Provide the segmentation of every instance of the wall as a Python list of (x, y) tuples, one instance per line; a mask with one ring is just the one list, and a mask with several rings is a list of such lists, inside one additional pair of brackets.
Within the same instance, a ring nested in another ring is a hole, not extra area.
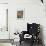
[[(45, 8), (43, 4), (39, 1), (38, 3), (38, 1), (34, 1), (34, 0), (33, 1), (27, 0), (23, 1), (25, 0), (21, 1), (16, 0), (18, 1), (13, 0), (13, 2), (12, 0), (9, 6), (12, 8), (8, 9), (11, 11), (9, 11), (9, 15), (10, 15), (12, 16), (9, 16), (9, 22), (10, 20), (9, 25), (10, 28), (9, 29), (11, 32), (12, 36), (13, 34), (12, 33), (16, 31), (16, 30), (23, 31), (21, 30), (26, 30), (27, 28), (26, 29), (27, 24), (26, 26), (27, 22), (32, 23), (33, 22), (40, 23), (43, 27), (44, 32), (43, 30), (44, 36), (44, 40), (46, 43), (46, 36), (45, 38), (46, 30), (45, 32), (46, 28), (46, 25), (45, 27), (46, 23), (45, 20), (46, 22), (45, 9)], [(17, 9), (24, 9), (24, 13), (25, 11), (24, 16), (25, 14), (24, 19), (20, 20), (19, 21), (16, 17), (16, 13)], [(13, 13), (13, 11), (14, 11), (14, 12)], [(12, 13), (13, 14), (11, 14), (11, 13)]]
[[(40, 0), (23, 0), (17, 1), (19, 0), (13, 0), (11, 1), (9, 0), (9, 30), (11, 33), (10, 32), (11, 36), (12, 36), (15, 31), (18, 30), (19, 32), (23, 30), (27, 30), (27, 22), (32, 23), (34, 22), (39, 23), (42, 25), (43, 25), (44, 28), (46, 23), (46, 21), (45, 23), (46, 17), (44, 14), (45, 14), (44, 11), (44, 6), (41, 2)], [(16, 18), (17, 16), (16, 17), (17, 13), (16, 15), (17, 10), (19, 10), (22, 9), (24, 10), (24, 19), (18, 19)]]
[(0, 3), (8, 3), (8, 0), (0, 0)]
[[(38, 0), (9, 0), (9, 29), (11, 38), (15, 38), (13, 36), (14, 34), (13, 33), (18, 30), (20, 32), (23, 30), (27, 30), (27, 22), (30, 23), (37, 22), (35, 23), (40, 23), (42, 26), (43, 34), (45, 43), (46, 45), (46, 35), (45, 37), (46, 31), (46, 22), (45, 9), (45, 5), (40, 2), (42, 1)], [(16, 16), (17, 14), (16, 15), (17, 10), (19, 10), (22, 9), (24, 10), (24, 19), (19, 19), (19, 21), (16, 17), (18, 16)]]

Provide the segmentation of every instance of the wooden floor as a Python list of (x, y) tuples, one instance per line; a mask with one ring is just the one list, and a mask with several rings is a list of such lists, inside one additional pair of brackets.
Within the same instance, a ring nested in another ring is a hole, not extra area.
[[(28, 43), (22, 42), (21, 45), (18, 46), (31, 46), (31, 42), (30, 44)], [(32, 46), (44, 46), (41, 44), (35, 44)]]
[(31, 44), (31, 42), (26, 41), (22, 41), (20, 45), (20, 42), (14, 42), (14, 45), (18, 46), (43, 46), (43, 44), (41, 44), (43, 43), (39, 44), (37, 42), (32, 45)]
[[(31, 46), (31, 42), (30, 44), (28, 43), (22, 42), (21, 45), (18, 46)], [(35, 44), (32, 46), (44, 46), (41, 44)]]

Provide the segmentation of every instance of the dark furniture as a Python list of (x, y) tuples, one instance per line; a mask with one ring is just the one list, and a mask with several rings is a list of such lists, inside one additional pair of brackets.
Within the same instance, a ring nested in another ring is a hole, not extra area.
[[(40, 28), (40, 24), (33, 23), (31, 24), (27, 23), (27, 31), (22, 31), (22, 34), (18, 35), (20, 36), (20, 45), (22, 41), (28, 41), (32, 44), (30, 45), (32, 46), (34, 42), (39, 44), (40, 39), (39, 38)], [(24, 36), (26, 34), (28, 34), (32, 36), (30, 39), (26, 38), (25, 40)]]
[(43, 3), (43, 0), (40, 1)]

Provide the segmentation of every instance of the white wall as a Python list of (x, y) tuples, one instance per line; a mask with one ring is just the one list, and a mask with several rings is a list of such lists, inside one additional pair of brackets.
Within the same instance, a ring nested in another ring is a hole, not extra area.
[(8, 3), (8, 0), (0, 0), (0, 3)]
[[(9, 0), (9, 30), (11, 33), (10, 32), (11, 36), (13, 36), (13, 34), (17, 29), (19, 32), (23, 30), (27, 30), (26, 26), (27, 28), (27, 22), (32, 23), (34, 22), (39, 23), (42, 25), (43, 31), (44, 41), (46, 42), (46, 35), (45, 37), (46, 31), (46, 22), (45, 9), (45, 5), (42, 4), (40, 0)], [(16, 18), (17, 16), (16, 17), (17, 13), (16, 15), (17, 10), (20, 10), (18, 9), (23, 9), (24, 11), (24, 19), (19, 19), (19, 20)], [(12, 38), (14, 37), (10, 37)], [(45, 44), (46, 44), (46, 43), (45, 43)]]
[[(44, 14), (44, 7), (40, 0), (19, 0), (21, 1), (17, 0), (9, 0), (9, 30), (11, 33), (11, 34), (17, 30), (19, 31), (26, 30), (27, 29), (26, 25), (27, 27), (27, 22), (32, 23), (34, 22), (39, 23), (44, 26), (45, 25), (44, 21), (45, 23), (46, 16)], [(17, 16), (16, 17), (17, 13), (16, 15), (17, 10), (20, 10), (18, 9), (23, 9), (24, 11), (24, 19), (19, 19), (19, 20), (16, 18)]]

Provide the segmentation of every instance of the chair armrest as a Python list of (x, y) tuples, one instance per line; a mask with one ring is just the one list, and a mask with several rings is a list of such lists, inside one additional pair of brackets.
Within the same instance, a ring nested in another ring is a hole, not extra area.
[(22, 31), (23, 36), (24, 35), (29, 33), (26, 31)]
[(24, 35), (27, 34), (27, 31), (22, 31), (20, 35), (19, 33), (20, 41), (23, 41), (24, 39)]

